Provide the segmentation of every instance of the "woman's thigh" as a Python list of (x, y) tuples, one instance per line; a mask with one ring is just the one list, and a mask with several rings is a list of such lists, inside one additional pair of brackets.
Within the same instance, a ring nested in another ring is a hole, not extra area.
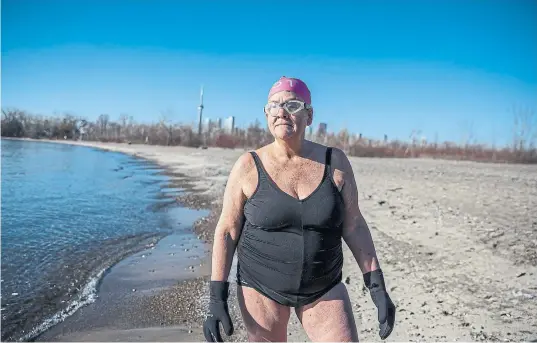
[(237, 293), (240, 309), (247, 332), (249, 341), (259, 342), (266, 341), (272, 341), (283, 342), (287, 340), (287, 328), (290, 316), (290, 308), (277, 303), (261, 294), (254, 289), (249, 287), (237, 286)]
[(315, 302), (296, 309), (296, 313), (302, 324), (306, 333), (312, 341), (335, 341), (358, 342), (358, 334), (353, 313), (352, 308), (346, 287), (343, 283), (339, 283), (328, 292)]

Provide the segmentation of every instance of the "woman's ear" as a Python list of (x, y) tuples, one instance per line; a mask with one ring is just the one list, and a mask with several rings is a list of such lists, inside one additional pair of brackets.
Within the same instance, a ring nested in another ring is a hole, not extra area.
[(307, 126), (311, 126), (311, 125), (313, 121), (313, 108), (310, 108), (308, 111)]

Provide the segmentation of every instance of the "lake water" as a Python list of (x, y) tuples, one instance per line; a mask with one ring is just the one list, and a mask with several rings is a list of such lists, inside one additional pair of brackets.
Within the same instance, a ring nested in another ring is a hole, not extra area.
[(28, 340), (76, 311), (81, 306), (94, 301), (97, 288), (105, 270), (126, 257), (151, 246), (169, 234), (193, 235), (186, 228), (199, 214), (193, 210), (190, 218), (178, 218), (173, 215), (175, 189), (170, 180), (158, 166), (123, 154), (103, 151), (85, 147), (39, 142), (1, 140), (2, 191), (1, 261), (1, 288), (2, 340)]

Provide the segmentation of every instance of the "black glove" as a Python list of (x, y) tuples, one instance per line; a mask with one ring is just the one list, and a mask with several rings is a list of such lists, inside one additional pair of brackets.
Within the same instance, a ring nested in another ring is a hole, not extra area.
[(379, 332), (380, 338), (384, 340), (390, 335), (394, 327), (396, 309), (386, 290), (382, 270), (378, 269), (367, 273), (363, 275), (366, 287), (370, 290), (370, 294), (373, 301), (378, 310)]
[(208, 342), (223, 342), (220, 332), (220, 328), (219, 323), (221, 323), (227, 336), (232, 336), (234, 328), (229, 314), (227, 301), (228, 295), (229, 283), (222, 281), (210, 281), (210, 292), (209, 311), (206, 319), (203, 325), (203, 330), (205, 338)]

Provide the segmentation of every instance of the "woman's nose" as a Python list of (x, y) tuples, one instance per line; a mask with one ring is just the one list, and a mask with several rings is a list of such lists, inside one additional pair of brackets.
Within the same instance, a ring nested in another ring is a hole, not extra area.
[(282, 107), (280, 107), (278, 111), (278, 117), (282, 117), (284, 118), (289, 117), (289, 113)]

